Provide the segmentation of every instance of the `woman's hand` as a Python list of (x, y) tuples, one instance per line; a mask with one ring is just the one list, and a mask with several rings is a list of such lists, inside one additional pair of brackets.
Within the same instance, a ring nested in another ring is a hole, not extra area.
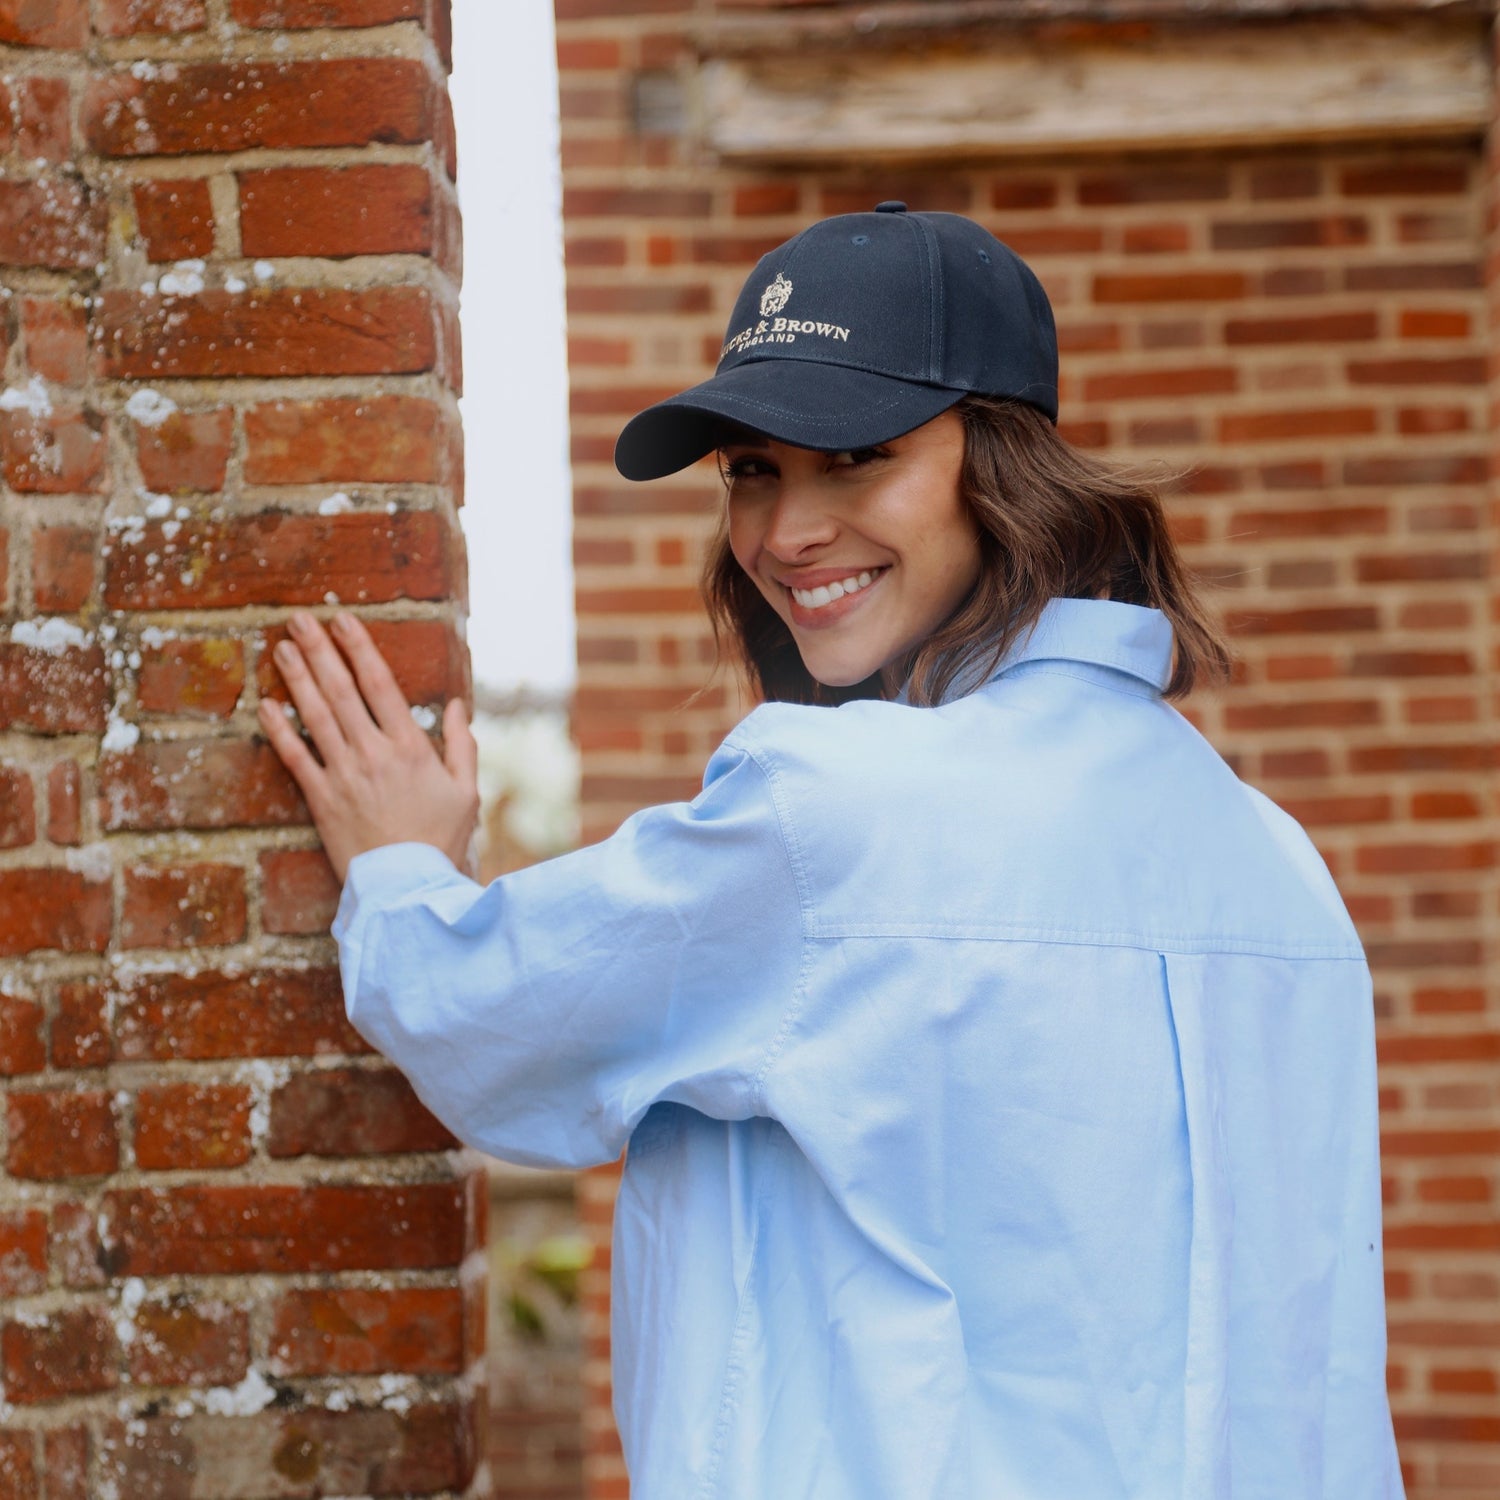
[(300, 787), (340, 882), (355, 855), (383, 845), (414, 840), (435, 846), (462, 870), (478, 816), (477, 751), (461, 699), (450, 700), (444, 712), (444, 754), (441, 759), (424, 731), (417, 726), (396, 680), (360, 620), (344, 612), (333, 617), (332, 630), (355, 672), (315, 618), (300, 611), (290, 621), (292, 640), (276, 647), (275, 660), (319, 755), (314, 756), (275, 700), (262, 700), (258, 710), (261, 726)]

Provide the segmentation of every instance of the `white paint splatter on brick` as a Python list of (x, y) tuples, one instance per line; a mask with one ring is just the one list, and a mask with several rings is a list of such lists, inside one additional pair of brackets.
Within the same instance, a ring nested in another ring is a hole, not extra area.
[(159, 427), (179, 409), (177, 403), (170, 397), (151, 388), (143, 388), (134, 392), (126, 403), (125, 411), (137, 424), (151, 428)]
[(84, 647), (90, 644), (92, 637), (77, 625), (55, 617), (48, 617), (41, 620), (24, 620), (15, 622), (11, 627), (10, 638), (13, 644), (30, 646), (53, 655), (60, 655), (70, 649)]

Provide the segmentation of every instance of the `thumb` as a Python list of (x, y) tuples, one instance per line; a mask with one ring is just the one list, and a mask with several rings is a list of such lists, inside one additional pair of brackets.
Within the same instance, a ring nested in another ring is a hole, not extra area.
[(461, 698), (453, 698), (446, 704), (443, 720), (444, 746), (444, 761), (449, 773), (465, 785), (477, 784), (478, 746), (470, 729), (466, 705)]

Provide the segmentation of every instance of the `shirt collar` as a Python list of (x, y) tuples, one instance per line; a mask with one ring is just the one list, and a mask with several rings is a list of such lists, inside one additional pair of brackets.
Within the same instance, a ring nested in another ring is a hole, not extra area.
[(1169, 620), (1161, 610), (1110, 600), (1051, 598), (1031, 632), (1011, 647), (990, 680), (1029, 660), (1062, 659), (1094, 663), (1127, 673), (1162, 691), (1171, 679), (1173, 635)]
[[(1033, 629), (1012, 645), (998, 666), (980, 678), (973, 672), (961, 674), (943, 698), (949, 703), (1029, 660), (1073, 660), (1109, 667), (1139, 679), (1161, 693), (1171, 678), (1173, 638), (1170, 622), (1161, 610), (1115, 601), (1056, 597), (1048, 601)], [(904, 687), (895, 702), (908, 702)]]

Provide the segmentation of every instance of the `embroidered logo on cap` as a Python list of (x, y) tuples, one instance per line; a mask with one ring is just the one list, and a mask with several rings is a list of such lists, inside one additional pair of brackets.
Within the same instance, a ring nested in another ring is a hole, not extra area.
[(760, 312), (763, 317), (771, 317), (781, 312), (786, 306), (793, 290), (793, 285), (782, 273), (778, 272), (775, 280), (766, 287), (760, 300)]

